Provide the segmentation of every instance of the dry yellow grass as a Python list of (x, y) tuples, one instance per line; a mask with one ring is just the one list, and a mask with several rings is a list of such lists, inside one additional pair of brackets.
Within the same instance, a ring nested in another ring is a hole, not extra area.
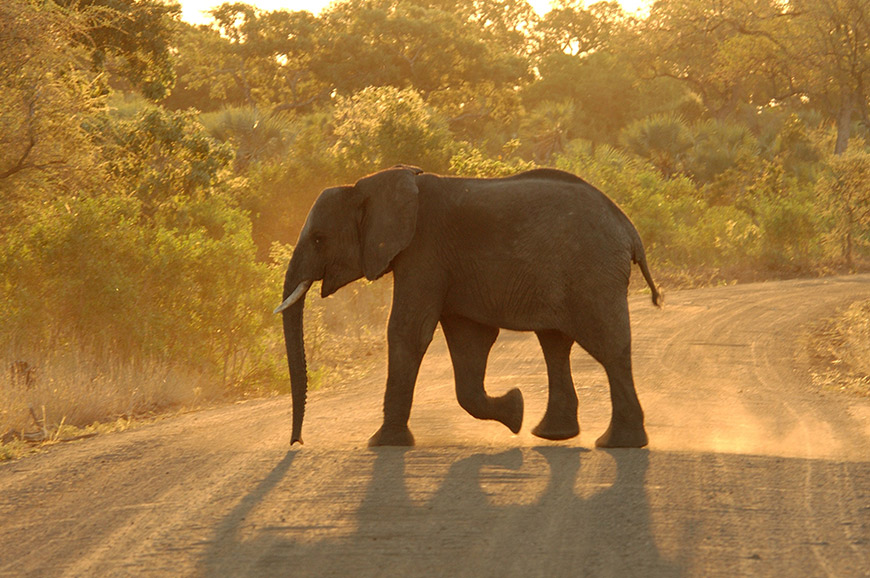
[(870, 395), (870, 301), (859, 301), (841, 311), (834, 317), (821, 323), (814, 329), (810, 344), (812, 353), (817, 363), (813, 378), (819, 385), (845, 390), (864, 395)]
[(392, 286), (391, 277), (376, 282), (357, 281), (326, 299), (319, 298), (320, 287), (318, 282), (313, 286), (309, 293), (305, 314), (306, 353), (309, 361), (310, 387), (328, 386), (345, 378), (363, 376), (379, 362), (383, 362), (386, 345), (386, 326), (391, 302)]
[[(229, 388), (214, 380), (165, 362), (120, 362), (117, 355), (103, 351), (93, 356), (74, 348), (62, 351), (0, 353), (0, 460), (17, 457), (33, 446), (91, 435), (98, 431), (114, 431), (128, 427), (131, 421), (171, 411), (190, 409), (252, 393), (261, 395), (271, 390), (252, 385), (247, 390), (243, 384)], [(391, 283), (387, 280), (376, 283), (357, 282), (325, 300), (319, 297), (319, 287), (312, 288), (306, 310), (306, 336), (311, 388), (327, 387), (346, 378), (362, 376), (383, 360), (386, 321), (391, 295)], [(284, 365), (283, 344), (275, 343), (276, 354)]]
[(0, 443), (8, 444), (16, 440), (44, 442), (79, 436), (95, 424), (125, 420), (157, 413), (172, 407), (189, 407), (220, 396), (223, 392), (197, 376), (190, 375), (158, 363), (121, 363), (114, 361), (100, 361), (82, 352), (69, 351), (35, 355), (4, 356), (0, 362), (4, 372), (0, 375)]

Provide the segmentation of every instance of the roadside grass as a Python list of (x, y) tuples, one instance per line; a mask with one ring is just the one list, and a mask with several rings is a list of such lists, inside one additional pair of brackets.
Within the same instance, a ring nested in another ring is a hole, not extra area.
[(76, 350), (39, 355), (0, 356), (4, 371), (0, 378), (0, 460), (14, 458), (39, 447), (107, 432), (127, 429), (133, 421), (153, 416), (173, 408), (193, 408), (219, 399), (223, 392), (198, 376), (155, 362), (122, 363), (105, 354), (98, 357)]
[(392, 277), (374, 282), (362, 280), (355, 282), (325, 300), (320, 298), (320, 283), (314, 283), (308, 294), (305, 313), (306, 354), (309, 359), (309, 388), (329, 387), (343, 380), (363, 377), (384, 360), (384, 353), (386, 349), (386, 326), (392, 297)]
[[(50, 445), (106, 433), (125, 430), (158, 417), (236, 401), (241, 398), (260, 397), (287, 391), (289, 379), (265, 388), (263, 383), (224, 385), (195, 371), (156, 361), (119, 362), (120, 355), (104, 351), (93, 354), (71, 346), (61, 350), (49, 352), (0, 352), (0, 461), (17, 458)], [(310, 290), (305, 312), (307, 357), (309, 361), (309, 388), (334, 387), (343, 381), (363, 377), (385, 359), (386, 324), (393, 285), (388, 279), (377, 282), (358, 281), (325, 300), (319, 297), (319, 283)], [(275, 351), (282, 375), (286, 375), (283, 341)]]
[(824, 388), (845, 391), (865, 396), (870, 396), (870, 300), (856, 302), (841, 310), (834, 316), (819, 323), (810, 329), (809, 350), (814, 364), (813, 375), (814, 383)]

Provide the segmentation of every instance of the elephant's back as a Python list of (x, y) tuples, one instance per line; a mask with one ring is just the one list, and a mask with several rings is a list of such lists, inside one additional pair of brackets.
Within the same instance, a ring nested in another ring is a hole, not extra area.
[(465, 229), (470, 233), (497, 234), (504, 240), (529, 243), (531, 250), (537, 250), (540, 246), (558, 242), (579, 245), (584, 252), (595, 247), (608, 251), (618, 245), (630, 249), (634, 228), (627, 216), (609, 197), (587, 182), (571, 174), (551, 169), (539, 169), (510, 177), (494, 179), (449, 179), (440, 189), (444, 214), (449, 224)]
[(633, 225), (617, 206), (601, 192), (581, 179), (564, 178), (562, 172), (554, 177), (539, 174), (521, 175), (504, 179), (449, 179), (441, 184), (435, 195), (421, 194), (421, 217), (418, 221), (418, 228), (450, 263), (465, 262), (468, 267), (484, 270), (506, 268), (532, 275), (545, 268), (551, 277), (575, 279), (577, 270), (618, 270), (620, 277), (628, 275), (635, 236)]

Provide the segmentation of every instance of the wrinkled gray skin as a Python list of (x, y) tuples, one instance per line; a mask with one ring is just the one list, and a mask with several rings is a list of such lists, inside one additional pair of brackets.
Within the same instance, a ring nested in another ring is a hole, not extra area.
[(393, 303), (388, 326), (388, 366), (383, 425), (369, 440), (369, 445), (414, 445), (408, 422), (419, 367), (437, 324), (441, 323), (454, 367), (458, 403), (475, 418), (498, 420), (516, 434), (523, 420), (523, 397), (517, 388), (500, 397), (487, 396), (483, 385), (488, 354), (501, 328), (537, 333), (548, 369), (549, 395), (546, 413), (532, 434), (552, 441), (578, 436), (578, 400), (572, 379), (568, 353), (576, 342), (604, 366), (610, 383), (612, 414), (609, 428), (595, 443), (602, 447), (641, 447), (647, 444), (643, 413), (634, 388), (631, 363), (631, 341), (627, 296), (631, 264), (637, 263), (652, 291), (652, 300), (657, 306), (661, 298), (650, 277), (640, 236), (628, 218), (607, 196), (574, 175), (544, 168), (500, 179), (453, 178), (423, 173), (417, 168), (400, 166), (365, 177), (354, 185), (324, 189), (310, 211), (287, 270), (284, 287), (283, 319), (293, 401), (292, 443), (300, 440), (307, 388), (302, 322), (304, 295), (313, 280), (322, 280), (322, 297), (363, 276), (373, 281), (391, 270), (394, 277)]

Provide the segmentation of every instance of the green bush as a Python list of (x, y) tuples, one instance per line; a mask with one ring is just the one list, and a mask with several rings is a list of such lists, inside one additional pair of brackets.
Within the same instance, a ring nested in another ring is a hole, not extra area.
[(741, 124), (707, 120), (694, 126), (692, 130), (692, 147), (686, 153), (685, 165), (688, 173), (699, 183), (708, 183), (714, 181), (716, 177), (729, 170), (750, 164), (758, 155), (760, 151), (759, 144), (747, 127)]
[(172, 364), (228, 387), (249, 390), (276, 384), (282, 372), (274, 343), (280, 338), (270, 312), (280, 284), (280, 273), (266, 262), (257, 260), (250, 217), (239, 205), (247, 197), (245, 181), (232, 178), (231, 150), (210, 137), (192, 113), (175, 113), (150, 106), (121, 120), (104, 113), (85, 124), (105, 156), (110, 186), (32, 207), (0, 240), (0, 266), (5, 271), (0, 290), (0, 351), (6, 356), (23, 356), (39, 364), (48, 349), (72, 350), (95, 360), (89, 366), (116, 362)]
[(48, 347), (77, 347), (99, 358), (154, 359), (174, 362), (219, 380), (226, 385), (239, 385), (256, 374), (259, 380), (276, 375), (265, 355), (273, 321), (268, 314), (277, 280), (267, 264), (257, 262), (247, 218), (216, 198), (184, 206), (188, 223), (185, 228), (142, 225), (137, 201), (131, 198), (109, 197), (58, 202), (21, 224), (2, 246), (2, 264), (6, 271), (0, 320), (3, 328), (0, 338), (6, 350), (33, 352)]
[(450, 159), (450, 173), (457, 175), (475, 177), (499, 177), (512, 175), (536, 167), (533, 162), (524, 161), (512, 154), (519, 141), (513, 140), (503, 146), (503, 154), (495, 158), (491, 158), (479, 149), (464, 143)]
[(851, 269), (856, 257), (870, 257), (870, 189), (867, 184), (870, 180), (870, 153), (864, 147), (864, 143), (858, 142), (843, 154), (831, 157), (825, 164), (823, 175), (816, 184), (816, 192), (820, 206), (820, 214), (824, 216), (828, 229), (828, 237), (836, 248), (837, 257), (841, 258)]
[(784, 270), (800, 270), (809, 266), (818, 248), (817, 239), (817, 211), (814, 198), (810, 195), (801, 195), (796, 193), (784, 198), (767, 198), (758, 203), (757, 208), (761, 234), (761, 253), (762, 263), (769, 268)]

